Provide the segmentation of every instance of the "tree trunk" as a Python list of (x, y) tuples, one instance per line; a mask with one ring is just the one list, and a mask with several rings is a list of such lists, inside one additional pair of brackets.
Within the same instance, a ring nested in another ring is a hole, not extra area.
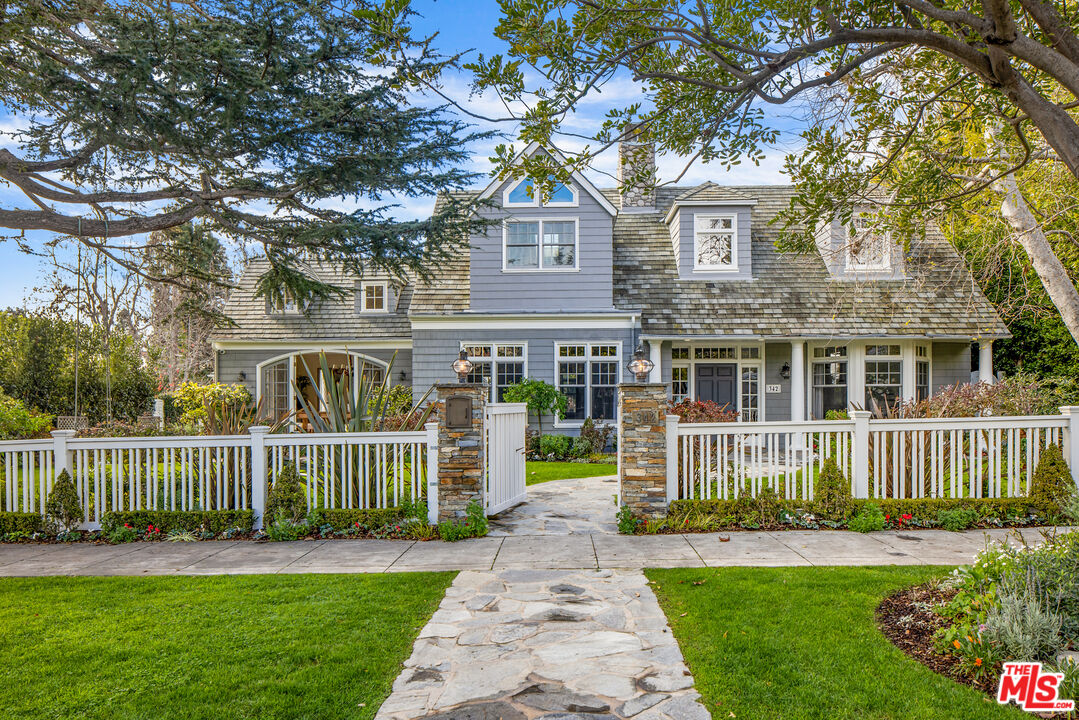
[(1016, 240), (1028, 255), (1049, 297), (1060, 313), (1062, 319), (1075, 341), (1079, 345), (1079, 292), (1050, 245), (1040, 224), (1031, 211), (1013, 175), (1009, 174), (994, 183), (994, 188), (1003, 195), (1001, 210), (1004, 218), (1016, 233)]

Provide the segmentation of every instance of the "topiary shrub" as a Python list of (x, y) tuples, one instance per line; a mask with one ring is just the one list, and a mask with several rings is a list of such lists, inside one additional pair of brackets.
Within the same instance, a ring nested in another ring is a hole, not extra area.
[(1051, 445), (1042, 452), (1031, 482), (1028, 494), (1031, 500), (1049, 513), (1061, 514), (1076, 493), (1075, 485), (1059, 446)]
[(265, 511), (265, 518), (272, 519), (276, 522), (278, 518), (283, 516), (286, 520), (297, 523), (306, 518), (308, 507), (305, 489), (293, 462), (288, 462), (283, 465), (268, 494)]
[(54, 481), (53, 487), (47, 499), (45, 508), (47, 520), (51, 528), (59, 530), (70, 530), (76, 528), (83, 516), (82, 504), (73, 480), (67, 470), (63, 470)]
[(842, 474), (833, 458), (829, 458), (825, 462), (814, 483), (814, 512), (825, 519), (835, 521), (845, 521), (854, 513), (855, 505), (854, 499), (850, 490), (850, 481)]

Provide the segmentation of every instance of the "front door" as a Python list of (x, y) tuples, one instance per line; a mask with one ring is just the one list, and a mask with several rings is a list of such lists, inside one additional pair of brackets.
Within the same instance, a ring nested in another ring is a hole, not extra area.
[(736, 386), (737, 364), (697, 364), (696, 369), (696, 400), (701, 401), (711, 401), (732, 411), (737, 410), (736, 393)]

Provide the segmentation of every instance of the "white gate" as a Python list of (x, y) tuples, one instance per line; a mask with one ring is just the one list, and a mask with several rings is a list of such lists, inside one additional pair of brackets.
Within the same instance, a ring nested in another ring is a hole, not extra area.
[(484, 504), (487, 515), (493, 515), (525, 501), (526, 496), (525, 447), (525, 434), (528, 412), (525, 403), (490, 404), (486, 408), (484, 434)]

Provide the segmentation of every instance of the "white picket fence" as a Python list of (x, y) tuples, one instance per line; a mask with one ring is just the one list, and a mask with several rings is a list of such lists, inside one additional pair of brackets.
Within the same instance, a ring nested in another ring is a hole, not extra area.
[(51, 440), (0, 442), (0, 466), (4, 511), (42, 514), (56, 476), (65, 468), (72, 475), (83, 507), (83, 529), (97, 529), (104, 514), (111, 511), (154, 510), (254, 510), (257, 528), (262, 526), (267, 488), (286, 462), (293, 462), (306, 486), (309, 503), (316, 507), (372, 509), (397, 506), (405, 499), (427, 501), (429, 518), (437, 518), (437, 492), (427, 492), (432, 482), (437, 489), (437, 424), (431, 422), (422, 431), (332, 434), (270, 434), (266, 427), (252, 427), (249, 435), (223, 436), (178, 436), (135, 438), (75, 438), (72, 430), (53, 431)]
[(815, 480), (826, 460), (833, 459), (851, 483), (851, 491), (856, 498), (1000, 498), (1025, 496), (1042, 451), (1051, 444), (1061, 446), (1079, 487), (1079, 408), (1065, 407), (1061, 415), (1043, 416), (889, 420), (870, 420), (870, 412), (854, 411), (850, 420), (799, 422), (752, 422), (679, 424), (677, 416), (667, 416), (667, 499), (734, 499), (747, 494), (755, 497), (766, 486), (785, 499), (813, 499)]

